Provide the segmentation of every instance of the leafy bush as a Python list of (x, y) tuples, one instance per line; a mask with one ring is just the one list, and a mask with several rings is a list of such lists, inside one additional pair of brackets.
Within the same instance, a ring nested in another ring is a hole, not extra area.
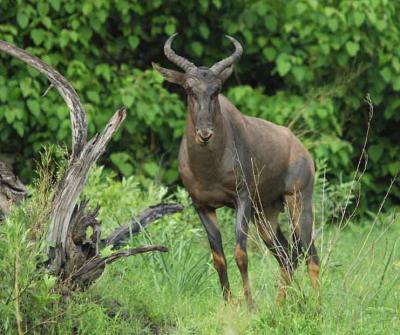
[[(70, 80), (81, 96), (89, 115), (90, 129), (92, 133), (102, 128), (113, 112), (123, 104), (129, 107), (128, 117), (119, 135), (115, 137), (111, 146), (111, 162), (105, 163), (125, 176), (140, 172), (171, 184), (177, 180), (177, 147), (183, 131), (185, 117), (183, 98), (177, 95), (173, 86), (163, 87), (162, 79), (149, 69), (151, 61), (166, 62), (161, 50), (166, 37), (178, 30), (182, 35), (173, 43), (175, 48), (198, 64), (210, 65), (228, 54), (232, 48), (223, 36), (227, 33), (242, 41), (245, 52), (226, 91), (244, 113), (267, 118), (280, 124), (290, 124), (306, 143), (316, 159), (325, 158), (329, 164), (329, 177), (337, 180), (341, 177), (350, 179), (361, 152), (369, 118), (368, 107), (363, 101), (368, 92), (376, 108), (367, 149), (370, 162), (362, 180), (366, 194), (360, 207), (377, 204), (400, 169), (398, 138), (400, 97), (400, 52), (398, 48), (400, 36), (399, 2), (386, 0), (344, 1), (323, 0), (255, 1), (221, 0), (184, 1), (129, 1), (125, 0), (39, 1), (6, 0), (1, 2), (0, 38), (25, 48), (54, 66)], [(44, 143), (68, 142), (70, 135), (67, 110), (58, 94), (52, 91), (45, 97), (41, 96), (49, 84), (43, 77), (1, 54), (0, 75), (0, 152), (14, 155), (18, 153), (17, 162), (24, 177), (32, 177), (33, 160)], [(400, 197), (400, 186), (395, 184), (388, 204)]]

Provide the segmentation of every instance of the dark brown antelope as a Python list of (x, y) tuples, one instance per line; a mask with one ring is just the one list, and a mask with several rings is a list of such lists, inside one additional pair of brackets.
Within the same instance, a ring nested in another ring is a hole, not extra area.
[[(312, 286), (318, 291), (319, 287), (319, 261), (312, 237), (313, 222), (312, 201), (314, 174), (313, 161), (308, 151), (289, 129), (264, 120), (243, 115), (227, 98), (220, 94), (222, 85), (231, 74), (235, 63), (239, 60), (243, 50), (239, 42), (231, 37), (227, 36), (235, 46), (235, 53), (210, 67), (198, 67), (172, 50), (171, 45), (176, 33), (166, 41), (164, 48), (165, 57), (185, 71), (183, 73), (153, 65), (156, 70), (162, 74), (167, 81), (183, 86), (186, 91), (188, 108), (186, 130), (180, 146), (179, 159), (179, 169), (182, 181), (189, 193), (207, 233), (213, 257), (215, 267), (218, 273), (224, 297), (228, 301), (231, 295), (227, 272), (227, 264), (223, 250), (220, 232), (217, 224), (216, 209), (225, 206), (236, 209), (236, 239), (235, 258), (242, 277), (245, 297), (250, 306), (252, 305), (248, 274), (247, 241), (249, 222), (253, 220), (262, 239), (280, 264), (284, 283), (279, 292), (278, 298), (282, 298), (286, 295), (285, 286), (289, 284), (300, 255), (305, 254)], [(291, 249), (278, 224), (278, 216), (285, 203), (288, 207), (290, 220), (293, 230), (293, 243)]]

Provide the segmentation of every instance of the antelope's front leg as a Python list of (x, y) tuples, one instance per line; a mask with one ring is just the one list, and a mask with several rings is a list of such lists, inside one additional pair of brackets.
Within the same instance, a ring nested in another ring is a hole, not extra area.
[(194, 205), (200, 217), (202, 223), (207, 233), (208, 238), (213, 257), (214, 265), (218, 273), (221, 286), (223, 292), (224, 300), (229, 301), (231, 297), (230, 285), (229, 284), (227, 270), (227, 264), (223, 249), (221, 235), (217, 223), (217, 219), (215, 209), (205, 207), (201, 207)]
[(251, 215), (251, 205), (250, 201), (246, 200), (242, 201), (239, 200), (236, 211), (236, 240), (235, 257), (237, 265), (240, 271), (243, 283), (244, 292), (247, 302), (249, 309), (253, 308), (253, 302), (251, 294), (248, 273), (247, 241), (248, 231), (248, 226), (250, 221)]

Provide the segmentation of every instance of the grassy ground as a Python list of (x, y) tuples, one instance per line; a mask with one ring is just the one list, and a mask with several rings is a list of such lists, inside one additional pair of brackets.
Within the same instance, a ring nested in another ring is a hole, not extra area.
[[(40, 251), (30, 236), (33, 221), (36, 230), (41, 219), (37, 206), (45, 206), (46, 198), (36, 194), (24, 208), (18, 211), (4, 224), (0, 226), (1, 283), (0, 298), (0, 332), (15, 333), (15, 282), (20, 288), (19, 301), (21, 317), (29, 333), (72, 334), (325, 334), (397, 334), (400, 327), (400, 222), (398, 212), (368, 218), (360, 223), (349, 223), (345, 229), (321, 223), (324, 216), (316, 203), (316, 220), (318, 224), (317, 246), (322, 260), (322, 285), (320, 301), (311, 289), (304, 264), (298, 269), (287, 300), (283, 305), (277, 305), (276, 296), (279, 280), (279, 269), (275, 260), (263, 245), (253, 229), (249, 237), (249, 270), (256, 310), (250, 313), (244, 304), (240, 276), (233, 258), (234, 242), (234, 221), (231, 211), (225, 210), (219, 211), (226, 255), (229, 263), (229, 274), (234, 298), (232, 303), (227, 305), (223, 302), (216, 274), (213, 268), (206, 236), (195, 213), (190, 209), (153, 224), (148, 231), (132, 241), (132, 245), (155, 243), (170, 247), (169, 253), (141, 255), (122, 260), (109, 266), (99, 281), (87, 291), (68, 298), (62, 298), (52, 290), (54, 279), (37, 270), (36, 264)], [(121, 183), (107, 177), (98, 168), (92, 176), (85, 193), (92, 198), (93, 204), (99, 202), (102, 206), (101, 217), (105, 232), (122, 223), (143, 208), (165, 196), (166, 190), (137, 177), (131, 178)], [(188, 205), (187, 195), (179, 190), (173, 197)]]
[[(195, 236), (191, 240), (176, 234), (163, 241), (169, 245), (172, 251), (167, 255), (155, 255), (133, 258), (108, 269), (107, 273), (90, 292), (92, 297), (101, 296), (105, 299), (117, 299), (122, 305), (120, 317), (124, 318), (126, 313), (127, 319), (123, 322), (128, 328), (121, 328), (120, 332), (135, 333), (129, 327), (132, 322), (135, 326), (138, 334), (150, 334), (156, 330), (161, 333), (184, 334), (396, 334), (400, 326), (400, 250), (399, 246), (400, 230), (392, 228), (382, 235), (382, 227), (373, 229), (370, 235), (367, 227), (359, 228), (355, 225), (342, 232), (328, 262), (324, 262), (322, 281), (321, 301), (319, 302), (310, 286), (304, 265), (299, 269), (285, 305), (279, 306), (275, 303), (279, 274), (279, 270), (274, 259), (259, 242), (253, 232), (250, 255), (250, 277), (257, 308), (255, 312), (248, 312), (243, 300), (240, 277), (232, 256), (234, 243), (232, 234), (233, 224), (226, 224), (223, 230), (228, 257), (231, 282), (235, 298), (231, 305), (225, 305), (222, 301), (216, 275), (212, 267), (205, 236)], [(325, 243), (320, 245), (320, 254), (326, 257), (330, 249), (329, 245), (338, 232), (334, 229), (327, 229), (324, 237)]]

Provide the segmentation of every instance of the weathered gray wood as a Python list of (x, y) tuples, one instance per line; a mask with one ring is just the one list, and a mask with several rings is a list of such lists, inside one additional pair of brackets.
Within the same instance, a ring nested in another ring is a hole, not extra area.
[(171, 214), (183, 211), (184, 206), (175, 203), (173, 204), (165, 204), (163, 203), (155, 205), (151, 206), (143, 211), (138, 218), (132, 219), (128, 224), (118, 228), (109, 236), (102, 241), (103, 244), (107, 246), (111, 245), (116, 248), (124, 244), (124, 242), (132, 236), (138, 234), (141, 230), (145, 228), (151, 223), (157, 220), (163, 216), (167, 214)]
[[(118, 229), (109, 237), (101, 241), (100, 221), (96, 218), (99, 208), (92, 211), (87, 210), (88, 200), (82, 200), (78, 205), (78, 200), (86, 182), (91, 168), (105, 151), (106, 146), (126, 117), (126, 109), (122, 108), (116, 112), (102, 132), (87, 141), (87, 124), (85, 111), (76, 92), (63, 76), (41, 60), (20, 49), (0, 40), (0, 50), (5, 52), (21, 60), (47, 76), (52, 86), (56, 87), (69, 108), (72, 127), (72, 155), (67, 167), (57, 186), (52, 202), (49, 218), (49, 227), (47, 239), (50, 245), (48, 253), (49, 260), (47, 265), (52, 272), (59, 276), (60, 282), (71, 283), (73, 287), (85, 287), (97, 279), (103, 271), (106, 265), (124, 257), (152, 251), (166, 252), (167, 248), (160, 246), (148, 246), (120, 251), (105, 257), (101, 257), (99, 252), (100, 244), (119, 246), (133, 233), (137, 233), (151, 222), (158, 219), (164, 215), (181, 211), (183, 207), (177, 204), (160, 204), (146, 209), (140, 216), (138, 220), (134, 220), (124, 227)], [(16, 192), (26, 191), (21, 183), (11, 187)], [(87, 230), (90, 226), (93, 231), (92, 236), (87, 237)], [(4, 177), (7, 187), (11, 185), (9, 177)]]
[(86, 114), (77, 94), (73, 88), (64, 77), (50, 66), (38, 58), (21, 49), (6, 42), (0, 40), (0, 50), (5, 52), (17, 58), (36, 69), (47, 77), (63, 98), (69, 109), (72, 126), (72, 154), (71, 158), (74, 159), (79, 156), (87, 140), (87, 125)]
[(109, 256), (104, 257), (96, 256), (86, 261), (81, 268), (76, 271), (71, 275), (70, 279), (74, 286), (79, 286), (80, 288), (84, 288), (92, 283), (101, 276), (104, 270), (106, 265), (111, 263), (123, 257), (126, 257), (143, 253), (158, 251), (159, 252), (166, 252), (169, 250), (165, 247), (156, 245), (149, 245), (151, 246), (146, 246), (134, 248), (129, 249), (120, 251), (114, 253)]
[[(105, 257), (101, 257), (99, 251), (100, 240), (103, 246), (105, 245), (104, 241), (108, 241), (108, 245), (115, 247), (119, 246), (128, 236), (121, 234), (112, 234), (107, 238), (101, 241), (101, 223), (97, 218), (99, 207), (91, 211), (87, 210), (88, 200), (84, 199), (80, 203), (75, 209), (71, 219), (70, 227), (68, 234), (66, 247), (68, 259), (64, 265), (60, 280), (75, 288), (85, 288), (99, 278), (103, 272), (106, 265), (124, 257), (152, 251), (166, 252), (167, 248), (160, 246), (149, 246), (124, 250), (115, 252)], [(159, 204), (146, 209), (140, 214), (139, 221), (145, 226), (167, 214), (171, 214), (182, 210), (183, 206), (176, 204)], [(87, 236), (87, 227), (91, 227), (93, 232), (92, 236)], [(141, 229), (134, 226), (136, 233)]]
[(48, 236), (48, 240), (51, 245), (49, 257), (54, 260), (51, 264), (51, 270), (55, 273), (59, 272), (63, 263), (66, 259), (66, 241), (72, 214), (81, 193), (87, 180), (91, 168), (103, 153), (107, 144), (125, 118), (127, 109), (123, 108), (116, 112), (101, 134), (97, 135), (84, 146), (80, 155), (71, 161), (59, 184), (54, 198), (50, 215), (50, 224)]
[(9, 214), (10, 210), (12, 204), (17, 204), (21, 202), (27, 195), (27, 190), (23, 183), (19, 179), (12, 171), (4, 162), (0, 161), (0, 211), (5, 215)]

